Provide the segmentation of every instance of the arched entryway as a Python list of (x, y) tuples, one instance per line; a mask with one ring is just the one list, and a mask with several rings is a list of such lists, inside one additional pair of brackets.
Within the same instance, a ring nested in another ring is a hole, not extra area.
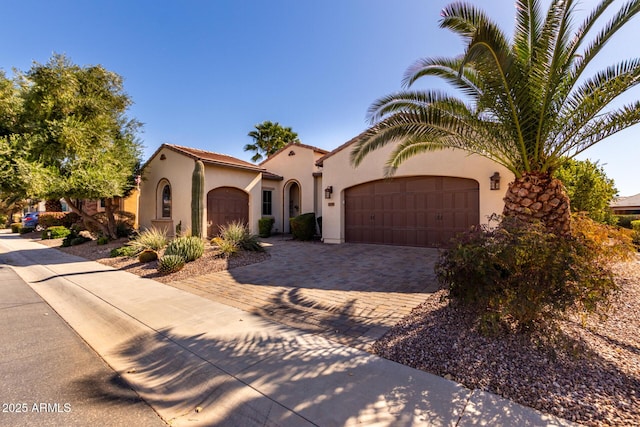
[(289, 219), (301, 214), (301, 188), (299, 182), (292, 180), (285, 184), (284, 191), (284, 204), (283, 211), (284, 213), (283, 218), (284, 222), (283, 226), (283, 230), (289, 234), (290, 230)]
[(217, 235), (219, 231), (219, 227), (230, 223), (234, 221), (240, 221), (248, 225), (249, 219), (249, 197), (247, 193), (237, 188), (229, 187), (220, 187), (207, 192), (207, 235), (210, 237)]

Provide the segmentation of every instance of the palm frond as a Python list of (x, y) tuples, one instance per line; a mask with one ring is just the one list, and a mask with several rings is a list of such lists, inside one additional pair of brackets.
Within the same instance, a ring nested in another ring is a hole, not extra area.
[(561, 150), (556, 154), (560, 157), (567, 157), (572, 158), (606, 138), (632, 126), (640, 123), (640, 100), (636, 102), (600, 116), (590, 122), (571, 138), (563, 144), (558, 146)]
[(408, 88), (419, 79), (423, 77), (430, 76), (440, 77), (455, 87), (459, 89), (468, 96), (473, 97), (477, 97), (482, 93), (481, 86), (481, 81), (478, 79), (477, 74), (472, 68), (466, 67), (462, 67), (462, 57), (454, 58), (435, 57), (433, 58), (425, 58), (417, 61), (406, 70), (402, 83), (403, 87)]

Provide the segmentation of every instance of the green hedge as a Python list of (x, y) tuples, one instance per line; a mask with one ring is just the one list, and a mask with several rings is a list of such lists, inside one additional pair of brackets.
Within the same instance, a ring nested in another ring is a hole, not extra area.
[(18, 222), (19, 223), (12, 223), (10, 226), (12, 233), (20, 233), (20, 231), (22, 228), (22, 224)]
[(260, 218), (258, 222), (259, 230), (259, 236), (262, 237), (268, 237), (271, 235), (271, 231), (273, 226), (275, 222), (275, 219), (271, 217), (266, 217), (264, 218)]
[(63, 238), (69, 235), (71, 232), (69, 229), (63, 226), (51, 226), (42, 232), (41, 237), (44, 240), (49, 239), (54, 239)]
[(640, 215), (616, 215), (616, 216), (618, 220), (617, 225), (621, 227), (631, 229), (632, 225), (631, 226), (632, 221), (640, 220)]
[(290, 225), (292, 234), (294, 239), (303, 240), (311, 240), (315, 234), (316, 230), (315, 221), (315, 213), (306, 213), (290, 219)]

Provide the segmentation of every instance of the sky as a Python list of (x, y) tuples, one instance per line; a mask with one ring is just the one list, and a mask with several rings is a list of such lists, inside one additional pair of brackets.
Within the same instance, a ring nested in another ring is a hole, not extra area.
[[(46, 63), (54, 53), (64, 54), (80, 66), (100, 64), (124, 77), (124, 88), (134, 103), (127, 115), (144, 123), (140, 139), (144, 147), (144, 161), (163, 143), (172, 143), (231, 155), (249, 161), (253, 154), (242, 149), (253, 140), (246, 134), (266, 119), (294, 129), (303, 143), (330, 151), (367, 129), (367, 109), (376, 98), (401, 90), (404, 71), (419, 58), (434, 56), (454, 56), (462, 53), (462, 41), (451, 32), (439, 28), (440, 12), (451, 0), (171, 0), (4, 0), (2, 7), (2, 24), (0, 28), (0, 67), (10, 76), (13, 68), (26, 72), (34, 62)], [(638, 170), (640, 131), (640, 124), (613, 136), (584, 152), (577, 158), (598, 161), (624, 197), (640, 193)], [(620, 60), (638, 56), (639, 16), (604, 49), (602, 61), (595, 70)], [(513, 0), (474, 0), (506, 31), (512, 33), (515, 12)], [(421, 82), (419, 87), (436, 87), (454, 91), (436, 79)], [(580, 10), (591, 11), (597, 0), (582, 0)], [(640, 98), (639, 86), (626, 95), (625, 102)], [(615, 0), (613, 5), (623, 5), (623, 0)]]

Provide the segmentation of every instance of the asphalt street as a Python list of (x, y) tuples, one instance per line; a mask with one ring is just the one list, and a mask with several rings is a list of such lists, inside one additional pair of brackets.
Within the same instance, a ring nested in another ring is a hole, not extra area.
[(61, 317), (10, 268), (2, 264), (0, 260), (0, 425), (16, 427), (23, 426), (86, 426), (90, 425), (113, 426), (166, 426), (156, 412), (133, 391), (77, 334)]

